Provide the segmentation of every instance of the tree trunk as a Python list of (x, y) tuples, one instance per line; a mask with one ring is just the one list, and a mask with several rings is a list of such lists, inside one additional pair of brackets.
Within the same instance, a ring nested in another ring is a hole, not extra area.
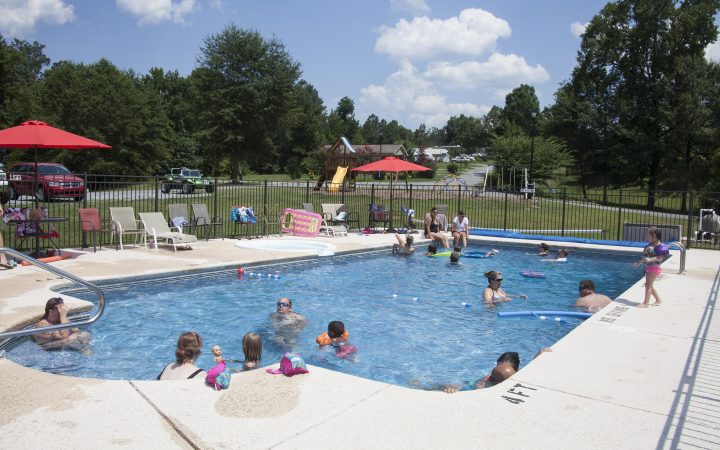
[(231, 153), (231, 173), (230, 177), (233, 184), (238, 184), (240, 180), (240, 169), (239, 162), (240, 164), (239, 152), (235, 151)]

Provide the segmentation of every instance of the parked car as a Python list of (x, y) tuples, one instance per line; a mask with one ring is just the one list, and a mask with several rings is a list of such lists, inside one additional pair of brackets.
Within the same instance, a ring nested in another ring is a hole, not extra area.
[(192, 194), (196, 188), (202, 188), (208, 193), (214, 192), (214, 186), (208, 179), (203, 179), (202, 174), (198, 169), (189, 169), (185, 167), (180, 168), (172, 168), (169, 174), (165, 175), (161, 185), (161, 193), (168, 193), (173, 189), (180, 189), (185, 194)]
[(39, 201), (45, 201), (57, 198), (72, 198), (78, 201), (83, 200), (86, 192), (84, 180), (76, 176), (62, 164), (54, 163), (37, 163), (37, 181), (34, 162), (26, 162), (13, 165), (8, 172), (8, 196), (12, 201), (23, 195), (35, 195)]
[(7, 181), (7, 177), (6, 173), (2, 170), (0, 170), (0, 191), (5, 191), (7, 187), (8, 182)]
[(454, 162), (464, 163), (469, 162), (475, 160), (471, 156), (462, 154), (464, 155), (460, 155), (453, 157), (451, 161)]

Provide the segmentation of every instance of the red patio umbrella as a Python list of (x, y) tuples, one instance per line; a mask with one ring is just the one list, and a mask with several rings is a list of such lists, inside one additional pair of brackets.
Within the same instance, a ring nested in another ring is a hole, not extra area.
[(351, 170), (353, 171), (372, 172), (378, 171), (383, 172), (397, 172), (420, 171), (432, 170), (430, 168), (406, 161), (393, 156), (389, 156), (380, 160), (360, 166)]
[(89, 149), (93, 148), (102, 149), (110, 149), (110, 146), (60, 129), (53, 127), (42, 121), (26, 121), (20, 125), (2, 130), (0, 130), (0, 148), (34, 149), (35, 173), (35, 183), (37, 183), (37, 175), (38, 149), (56, 148), (59, 149)]

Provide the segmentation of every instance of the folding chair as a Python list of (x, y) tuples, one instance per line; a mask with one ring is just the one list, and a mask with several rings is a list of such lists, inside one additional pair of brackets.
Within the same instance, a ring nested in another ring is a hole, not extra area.
[[(113, 229), (111, 221), (102, 222), (100, 216), (99, 210), (96, 208), (79, 208), (78, 210), (81, 224), (81, 229), (84, 236), (89, 236), (91, 244), (95, 252), (98, 245), (102, 249), (103, 241), (104, 243), (103, 235), (108, 234), (112, 240)], [(88, 248), (87, 240), (83, 238), (83, 244), (81, 245), (81, 249)], [(118, 245), (116, 243), (116, 250), (118, 249)]]

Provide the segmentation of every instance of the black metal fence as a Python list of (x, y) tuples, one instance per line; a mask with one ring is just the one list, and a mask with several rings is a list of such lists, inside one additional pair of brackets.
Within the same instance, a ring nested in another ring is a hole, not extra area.
[[(315, 182), (242, 182), (234, 185), (228, 180), (214, 179), (209, 190), (198, 188), (191, 194), (185, 194), (179, 189), (166, 193), (161, 192), (159, 177), (143, 177), (84, 175), (88, 190), (81, 202), (70, 199), (50, 199), (39, 204), (47, 210), (47, 216), (65, 218), (65, 221), (53, 223), (59, 235), (56, 242), (63, 247), (80, 247), (87, 238), (82, 231), (78, 208), (97, 208), (103, 220), (110, 220), (109, 207), (132, 206), (136, 213), (159, 211), (169, 218), (169, 206), (173, 204), (185, 205), (190, 212), (192, 204), (206, 204), (211, 215), (222, 218), (221, 235), (228, 237), (244, 235), (265, 235), (279, 232), (278, 219), (284, 208), (302, 208), (303, 203), (312, 203), (316, 212), (322, 212), (321, 204), (342, 203), (359, 216), (361, 229), (369, 225), (369, 205), (380, 204), (390, 211), (394, 227), (399, 228), (409, 223), (404, 208), (416, 210), (415, 226), (420, 227), (424, 215), (432, 206), (447, 205), (450, 221), (459, 210), (465, 211), (472, 227), (550, 235), (616, 240), (627, 239), (637, 225), (662, 225), (676, 232), (687, 247), (720, 249), (720, 230), (701, 228), (700, 209), (717, 208), (720, 204), (720, 193), (655, 192), (653, 208), (647, 208), (647, 191), (613, 190), (582, 192), (568, 189), (537, 189), (533, 195), (512, 190), (486, 191), (458, 186), (436, 188), (432, 184), (390, 185), (383, 183), (358, 182), (354, 190), (333, 192), (314, 190)], [(230, 211), (235, 206), (253, 207), (259, 222), (254, 225), (239, 225), (230, 220)], [(37, 199), (24, 195), (4, 205), (11, 208), (30, 207), (37, 205)], [(6, 245), (16, 247), (20, 242), (16, 236), (16, 227), (6, 225), (3, 229)]]

